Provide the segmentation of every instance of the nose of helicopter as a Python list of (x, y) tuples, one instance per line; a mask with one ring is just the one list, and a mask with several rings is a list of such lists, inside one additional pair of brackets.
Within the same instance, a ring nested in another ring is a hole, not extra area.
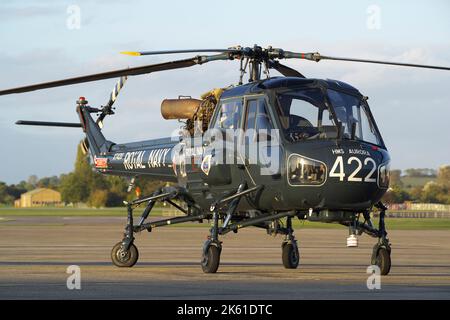
[(338, 144), (334, 143), (325, 143), (320, 147), (308, 148), (304, 145), (300, 145), (290, 153), (287, 159), (287, 181), (295, 201), (300, 201), (302, 206), (317, 207), (359, 209), (367, 208), (379, 201), (388, 188), (389, 184), (389, 165), (390, 159), (387, 150), (374, 145), (352, 141), (343, 141)]

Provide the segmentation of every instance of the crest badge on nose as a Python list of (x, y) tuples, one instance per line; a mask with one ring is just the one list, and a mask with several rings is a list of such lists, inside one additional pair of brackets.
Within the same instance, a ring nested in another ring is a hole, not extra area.
[(201, 169), (206, 175), (210, 175), (209, 174), (211, 163), (211, 155), (206, 155), (202, 161), (201, 165)]

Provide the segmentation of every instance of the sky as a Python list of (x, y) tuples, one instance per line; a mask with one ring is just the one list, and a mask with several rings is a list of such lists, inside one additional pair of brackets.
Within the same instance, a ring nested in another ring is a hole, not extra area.
[[(450, 1), (319, 1), (232, 1), (156, 1), (132, 0), (128, 1), (102, 0), (91, 1), (31, 0), (2, 0), (0, 4), (0, 89), (93, 73), (189, 57), (185, 55), (135, 57), (120, 55), (120, 51), (202, 48), (260, 45), (278, 47), (297, 52), (319, 52), (324, 55), (360, 58), (450, 66)], [(434, 168), (450, 163), (450, 72), (442, 71), (329, 61), (316, 62), (287, 60), (282, 62), (299, 70), (308, 77), (337, 79), (350, 83), (368, 97), (372, 111), (392, 158), (391, 168), (429, 167)], [(77, 144), (83, 137), (80, 129), (26, 127), (13, 125), (18, 119), (76, 122), (75, 103), (78, 96), (85, 96), (93, 107), (106, 103), (116, 80), (103, 81), (0, 97), (0, 182), (17, 183), (33, 174), (41, 177), (70, 172), (73, 168)], [(238, 80), (238, 62), (217, 62), (185, 69), (129, 78), (116, 103), (116, 115), (105, 120), (104, 133), (109, 140), (119, 143), (168, 136), (180, 123), (163, 120), (160, 114), (160, 104), (163, 99), (187, 95), (195, 97), (213, 88), (236, 84)]]

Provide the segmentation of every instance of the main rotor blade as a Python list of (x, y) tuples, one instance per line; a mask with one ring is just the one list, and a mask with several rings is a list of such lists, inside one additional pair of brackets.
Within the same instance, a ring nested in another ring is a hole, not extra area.
[(210, 61), (204, 59), (211, 58), (207, 56), (205, 57), (196, 57), (188, 59), (174, 61), (131, 68), (123, 69), (100, 73), (77, 77), (54, 81), (42, 83), (26, 86), (8, 89), (0, 91), (0, 96), (17, 93), (21, 93), (49, 88), (64, 86), (107, 79), (125, 76), (132, 76), (167, 70), (184, 68)]
[(305, 76), (303, 75), (298, 71), (294, 69), (282, 64), (277, 61), (273, 60), (269, 60), (269, 68), (272, 68), (276, 70), (286, 77), (296, 77), (305, 78)]
[(313, 53), (299, 53), (284, 51), (282, 56), (285, 58), (296, 58), (309, 60), (318, 62), (322, 60), (328, 60), (343, 61), (356, 62), (377, 64), (381, 64), (399, 66), (409, 67), (424, 68), (442, 70), (450, 70), (450, 67), (439, 66), (418, 64), (406, 63), (385, 61), (354, 58), (336, 57), (328, 56), (324, 56), (318, 53), (319, 52)]
[(80, 123), (75, 123), (57, 122), (37, 121), (19, 120), (14, 124), (18, 125), (22, 125), (39, 126), (61, 127), (80, 128), (82, 127)]
[(360, 62), (364, 63), (383, 64), (388, 65), (403, 66), (407, 67), (426, 68), (431, 69), (446, 70), (450, 70), (450, 67), (448, 67), (429, 65), (415, 64), (409, 63), (391, 62), (387, 61), (369, 60), (364, 59), (348, 58), (333, 57), (327, 56), (320, 56), (322, 60), (332, 60), (341, 61)]
[(217, 52), (221, 53), (226, 52), (238, 52), (241, 50), (237, 49), (184, 49), (180, 50), (173, 50), (151, 51), (124, 51), (119, 53), (129, 55), (136, 56), (153, 55), (168, 54), (189, 53), (211, 52)]

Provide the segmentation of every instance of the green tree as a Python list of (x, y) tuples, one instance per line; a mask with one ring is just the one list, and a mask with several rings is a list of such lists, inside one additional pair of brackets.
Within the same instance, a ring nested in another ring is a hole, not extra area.
[(421, 199), (423, 202), (430, 203), (439, 203), (439, 197), (443, 192), (444, 194), (444, 190), (443, 186), (433, 181), (427, 183), (424, 187), (422, 191)]
[(382, 201), (389, 204), (398, 203), (402, 203), (408, 200), (410, 200), (410, 197), (408, 193), (400, 187), (398, 186), (393, 186), (387, 191), (383, 197)]
[(125, 178), (117, 176), (106, 176), (105, 178), (109, 186), (108, 191), (108, 197), (106, 202), (106, 206), (111, 207), (119, 206), (123, 205), (123, 201), (127, 198), (127, 194), (128, 184), (129, 184)]
[(61, 179), (60, 191), (62, 200), (67, 203), (73, 203), (86, 202), (89, 196), (90, 191), (88, 186), (85, 181), (81, 180), (75, 173), (71, 173), (64, 176)]
[(400, 170), (391, 170), (390, 173), (390, 186), (392, 186), (403, 187), (403, 183), (401, 180), (401, 175), (402, 171)]
[(450, 165), (444, 165), (446, 166), (441, 166), (439, 169), (437, 177), (437, 183), (449, 189), (450, 189)]
[(82, 202), (87, 202), (90, 194), (92, 190), (93, 173), (88, 156), (83, 154), (80, 143), (78, 146), (76, 159), (75, 164), (75, 168), (73, 172), (65, 176), (61, 176), (61, 183), (60, 190), (63, 202), (69, 202), (73, 203)]
[(27, 181), (28, 185), (32, 187), (30, 188), (33, 189), (37, 187), (38, 179), (39, 178), (35, 175), (31, 175), (31, 177), (30, 175)]
[(108, 192), (105, 190), (95, 190), (90, 194), (88, 202), (89, 206), (91, 206), (97, 208), (105, 207), (108, 197)]
[(60, 180), (57, 176), (54, 176), (50, 177), (46, 177), (39, 179), (37, 183), (37, 187), (42, 188), (49, 188), (55, 190), (57, 190), (60, 184)]
[(8, 187), (5, 182), (0, 182), (0, 203), (3, 204), (11, 204), (14, 200), (14, 199), (8, 192)]
[(8, 185), (4, 182), (0, 182), (0, 204), (12, 205), (16, 199), (20, 198), (21, 194), (27, 191), (27, 190), (19, 186), (13, 185)]
[(413, 187), (409, 192), (409, 194), (410, 200), (415, 201), (421, 201), (422, 194), (423, 188), (424, 187), (417, 186), (415, 187)]

